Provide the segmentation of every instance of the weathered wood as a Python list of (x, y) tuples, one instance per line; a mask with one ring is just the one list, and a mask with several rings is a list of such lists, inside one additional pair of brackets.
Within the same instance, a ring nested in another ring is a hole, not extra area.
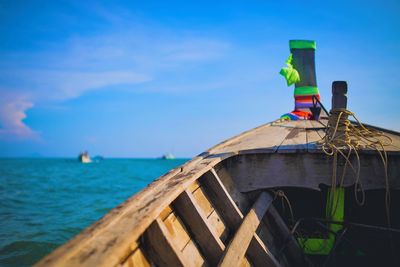
[(227, 243), (230, 232), (228, 227), (225, 224), (225, 220), (222, 219), (222, 217), (217, 210), (214, 209), (214, 210), (209, 216), (207, 219), (207, 223), (211, 226), (210, 227), (214, 229), (216, 234), (217, 234), (224, 244), (226, 244)]
[(199, 249), (194, 240), (190, 240), (185, 247), (182, 252), (183, 257), (187, 262), (188, 260), (188, 267), (200, 267), (200, 266), (204, 267), (208, 266), (207, 262), (204, 256), (201, 254)]
[(179, 217), (174, 213), (176, 212), (172, 212), (163, 222), (165, 226), (165, 227), (174, 243), (179, 250), (182, 251), (183, 249), (190, 240), (191, 239), (185, 227), (185, 226)]
[(208, 172), (201, 178), (201, 182), (205, 188), (213, 204), (216, 208), (222, 215), (228, 225), (228, 228), (235, 229), (241, 224), (243, 216), (242, 212), (240, 211), (223, 184), (222, 183), (214, 169)]
[[(182, 192), (201, 176), (222, 161), (239, 154), (254, 153), (274, 153), (296, 124), (288, 127), (286, 122), (276, 121), (243, 133), (217, 145), (190, 161), (166, 174), (113, 210), (100, 220), (67, 243), (40, 261), (37, 266), (117, 266), (133, 253), (131, 246), (170, 203)], [(396, 145), (388, 148), (393, 155), (400, 155), (400, 134), (391, 132)], [(398, 161), (389, 159), (389, 172), (397, 173), (400, 165)], [(399, 180), (396, 175), (389, 174), (389, 179), (393, 177), (394, 185), (399, 184), (394, 180)], [(374, 166), (380, 171), (381, 164), (377, 161)], [(250, 191), (255, 189), (258, 185), (249, 185)], [(375, 176), (374, 181), (385, 180)], [(274, 169), (271, 173), (282, 175)], [(289, 169), (293, 162), (288, 162)], [(239, 208), (243, 209), (238, 203)], [(314, 162), (320, 164), (322, 162)]]
[[(210, 170), (211, 174), (219, 180), (218, 184), (222, 186), (224, 188), (222, 192), (227, 192), (230, 198), (237, 207), (241, 212), (242, 214), (246, 214), (251, 207), (251, 206), (246, 196), (238, 190), (230, 174), (222, 164), (218, 164), (217, 168), (213, 168)], [(204, 177), (209, 174), (210, 173), (205, 173)], [(216, 187), (214, 188), (219, 188), (219, 186), (215, 185)]]
[(210, 202), (207, 197), (204, 193), (202, 188), (200, 186), (198, 189), (193, 192), (193, 197), (196, 201), (198, 203), (199, 207), (203, 212), (206, 217), (207, 217), (213, 212), (214, 208), (212, 204)]
[(306, 266), (304, 260), (304, 256), (301, 249), (288, 228), (286, 224), (273, 206), (269, 210), (268, 218), (277, 228), (273, 228), (280, 233), (279, 235), (283, 237), (283, 241), (285, 248), (281, 248), (280, 250), (285, 249), (290, 253), (285, 254), (288, 255), (289, 259), (292, 264), (296, 264), (296, 266)]
[[(236, 192), (236, 188), (231, 183), (229, 186), (230, 193), (220, 179), (219, 176), (213, 168), (200, 179), (202, 185), (206, 190), (213, 204), (217, 210), (220, 210), (229, 228), (235, 231), (241, 224), (244, 217), (241, 210), (238, 208), (238, 204), (244, 207), (247, 207), (242, 210), (248, 211), (247, 205), (248, 207), (247, 199), (240, 192)], [(267, 261), (266, 259), (273, 255), (270, 251), (273, 247), (269, 248), (263, 244), (263, 241), (255, 234), (251, 242), (247, 252), (252, 261), (255, 266), (264, 266)], [(239, 203), (235, 203), (231, 196), (233, 193)], [(264, 238), (270, 238), (265, 235)], [(226, 182), (230, 179), (225, 179)], [(225, 172), (223, 175), (227, 175)]]
[(203, 186), (199, 186), (193, 193), (193, 197), (198, 205), (200, 209), (207, 219), (207, 223), (208, 223), (210, 227), (212, 227), (221, 239), (224, 243), (225, 242), (228, 236), (228, 229), (226, 229), (225, 223), (224, 221), (220, 216), (218, 212), (214, 209), (213, 205), (210, 200), (208, 195), (204, 190)]
[(150, 226), (147, 230), (144, 235), (145, 241), (145, 246), (148, 253), (153, 261), (159, 266), (188, 266), (189, 262), (185, 261), (182, 254), (180, 250), (172, 241), (173, 239), (161, 219), (156, 219)]
[(187, 191), (191, 192), (191, 193), (197, 190), (200, 186), (200, 185), (198, 181), (194, 181), (187, 189)]
[(220, 153), (253, 153), (256, 151), (261, 151), (264, 153), (274, 153), (285, 138), (289, 134), (293, 127), (287, 126), (285, 125), (289, 122), (273, 122), (270, 126), (261, 128), (251, 133), (236, 141), (220, 147), (218, 149), (214, 149), (213, 152), (217, 154)]
[(217, 234), (214, 229), (210, 227), (205, 216), (193, 197), (190, 192), (184, 191), (174, 202), (174, 206), (177, 211), (182, 219), (189, 228), (200, 247), (204, 253), (207, 259), (212, 265), (216, 265), (223, 253), (225, 246), (222, 242)]
[(278, 153), (294, 153), (303, 152), (307, 150), (307, 135), (306, 133), (307, 123), (304, 119), (300, 121), (296, 121), (290, 122), (286, 125), (293, 125), (293, 127), (290, 132), (286, 137), (279, 147), (278, 149)]
[(281, 266), (281, 265), (260, 238), (256, 233), (250, 242), (249, 247), (247, 253), (252, 261), (253, 264), (257, 267), (271, 267), (275, 266), (277, 267)]
[(307, 152), (311, 153), (318, 152), (321, 150), (318, 144), (323, 138), (325, 135), (325, 126), (319, 121), (309, 120), (305, 122), (307, 126), (306, 132), (307, 138)]
[(244, 257), (239, 264), (239, 267), (250, 267), (252, 266), (249, 260), (245, 257)]
[[(242, 192), (247, 192), (262, 189), (284, 186), (310, 188), (308, 189), (320, 190), (319, 185), (321, 184), (331, 185), (332, 179), (332, 161), (330, 157), (320, 153), (305, 153), (301, 154), (269, 154), (241, 155), (224, 161), (224, 166), (230, 174), (236, 185), (238, 190)], [(360, 160), (361, 164), (360, 171), (360, 178), (364, 189), (374, 189), (385, 188), (385, 179), (381, 159), (374, 154), (360, 154)], [(396, 189), (400, 188), (400, 156), (389, 155), (388, 160), (389, 164), (388, 173), (391, 188)], [(344, 186), (350, 186), (354, 184), (355, 178), (354, 173), (349, 171), (345, 174)], [(355, 164), (356, 156), (352, 156), (351, 161)]]
[(223, 257), (220, 262), (218, 266), (239, 266), (240, 262), (245, 255), (249, 245), (261, 220), (270, 206), (272, 202), (272, 198), (267, 192), (262, 192), (255, 203), (252, 207), (249, 212), (244, 219), (241, 225), (226, 250)]
[(144, 255), (140, 248), (137, 248), (130, 257), (129, 256), (127, 260), (119, 267), (149, 267), (152, 265)]
[(159, 218), (163, 221), (173, 212), (172, 208), (169, 206), (168, 206), (160, 213)]

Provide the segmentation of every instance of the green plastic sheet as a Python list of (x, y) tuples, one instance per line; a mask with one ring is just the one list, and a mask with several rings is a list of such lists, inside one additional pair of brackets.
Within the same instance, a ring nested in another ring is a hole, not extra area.
[[(303, 247), (303, 251), (307, 254), (318, 255), (328, 255), (332, 249), (334, 245), (335, 239), (335, 235), (332, 233), (336, 233), (341, 230), (343, 226), (339, 224), (329, 224), (330, 233), (326, 239), (316, 238), (298, 238), (299, 243)], [(344, 188), (336, 188), (334, 192), (330, 189), (328, 192), (327, 200), (326, 213), (328, 219), (341, 222), (344, 220), (344, 196), (345, 192)]]
[(286, 79), (287, 85), (287, 86), (291, 86), (291, 85), (296, 83), (300, 81), (300, 77), (298, 71), (293, 67), (292, 62), (292, 55), (291, 53), (286, 61), (286, 63), (287, 67), (281, 69), (280, 74)]

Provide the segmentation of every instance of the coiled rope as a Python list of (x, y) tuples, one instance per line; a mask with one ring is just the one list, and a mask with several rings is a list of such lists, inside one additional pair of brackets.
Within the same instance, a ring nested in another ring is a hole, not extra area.
[[(331, 200), (333, 204), (336, 187), (338, 186), (342, 187), (344, 183), (344, 178), (349, 165), (355, 176), (355, 198), (358, 205), (362, 206), (365, 202), (365, 194), (360, 177), (360, 159), (358, 151), (365, 148), (375, 150), (379, 155), (382, 161), (384, 170), (385, 186), (386, 189), (385, 198), (386, 213), (388, 225), (390, 228), (390, 192), (387, 166), (388, 168), (388, 159), (385, 147), (392, 144), (392, 139), (384, 134), (383, 132), (371, 129), (367, 129), (357, 118), (354, 113), (346, 109), (332, 109), (329, 119), (326, 134), (321, 141), (324, 153), (333, 157), (332, 188)], [(338, 154), (345, 158), (345, 162), (339, 182), (338, 183), (337, 177)], [(349, 158), (354, 151), (356, 158), (356, 166), (353, 165)], [(330, 215), (334, 214), (338, 204), (338, 200), (336, 203)], [(348, 117), (354, 117), (356, 124), (351, 123)], [(358, 193), (362, 193), (360, 199)]]

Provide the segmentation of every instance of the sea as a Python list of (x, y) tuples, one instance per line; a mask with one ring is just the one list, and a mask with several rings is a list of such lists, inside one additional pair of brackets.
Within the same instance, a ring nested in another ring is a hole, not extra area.
[(159, 159), (106, 159), (86, 164), (82, 164), (75, 159), (67, 158), (36, 158), (34, 159), (0, 159), (0, 266), (20, 267), (33, 265), (44, 256), (76, 235), (103, 216), (114, 207), (147, 186), (151, 182), (171, 169), (185, 163), (188, 159), (163, 160)]

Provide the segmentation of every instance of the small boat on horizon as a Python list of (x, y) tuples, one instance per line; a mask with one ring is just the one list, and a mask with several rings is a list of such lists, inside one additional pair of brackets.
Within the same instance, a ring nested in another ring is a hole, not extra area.
[(171, 153), (167, 153), (163, 155), (162, 154), (161, 159), (169, 160), (171, 160), (175, 159), (175, 156)]
[(90, 163), (93, 161), (90, 158), (89, 153), (86, 151), (82, 152), (81, 152), (78, 157), (78, 160), (82, 163)]

